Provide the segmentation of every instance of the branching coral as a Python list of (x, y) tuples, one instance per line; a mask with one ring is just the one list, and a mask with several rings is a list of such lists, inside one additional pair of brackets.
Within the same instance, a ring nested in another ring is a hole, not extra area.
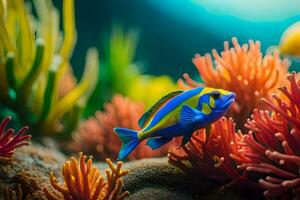
[(272, 111), (271, 115), (268, 111), (261, 111), (255, 110), (251, 120), (248, 120), (246, 126), (252, 130), (245, 138), (244, 144), (248, 146), (248, 148), (243, 149), (242, 153), (246, 156), (249, 161), (240, 165), (239, 168), (264, 174), (265, 175), (264, 179), (259, 179), (259, 184), (266, 189), (264, 194), (267, 198), (298, 199), (300, 198), (300, 121), (300, 80), (297, 78), (295, 73), (288, 76), (290, 87), (283, 87), (279, 90), (285, 95), (282, 98), (277, 95), (273, 95), (274, 101), (268, 100), (264, 100)]
[(7, 188), (6, 188), (4, 192), (4, 196), (5, 200), (22, 200), (22, 199), (26, 200), (30, 200), (30, 196), (28, 193), (27, 195), (23, 193), (23, 192), (22, 188), (20, 184), (17, 184), (19, 185), (15, 188), (17, 189)]
[(79, 108), (84, 107), (86, 101), (97, 82), (98, 75), (97, 50), (90, 50), (87, 55), (87, 62), (84, 74), (81, 80), (77, 85), (73, 87), (63, 96), (59, 95), (60, 87), (65, 87), (65, 84), (57, 84), (64, 79), (64, 75), (71, 67), (69, 62), (76, 40), (76, 32), (74, 14), (74, 4), (73, 0), (67, 0), (63, 1), (63, 20), (64, 38), (60, 33), (58, 12), (53, 6), (51, 1), (44, 0), (34, 1), (34, 6), (37, 17), (29, 13), (28, 6), (25, 6), (24, 0), (12, 1), (0, 1), (0, 77), (1, 81), (0, 88), (0, 104), (4, 107), (8, 107), (15, 112), (22, 121), (29, 121), (33, 126), (33, 133), (41, 133), (52, 134), (56, 132), (63, 132), (62, 125), (68, 121), (75, 121), (74, 117), (64, 118), (65, 114)]
[[(76, 151), (84, 151), (101, 159), (108, 157), (116, 159), (120, 148), (121, 147), (121, 143), (117, 135), (113, 132), (113, 128), (118, 127), (124, 127), (136, 130), (139, 130), (138, 121), (144, 112), (144, 107), (142, 103), (133, 102), (126, 97), (119, 95), (115, 95), (113, 98), (111, 103), (106, 104), (104, 112), (97, 112), (95, 117), (89, 119), (82, 123), (79, 128), (77, 132), (73, 135), (74, 140), (72, 143), (70, 148)], [(155, 151), (153, 151), (143, 143), (142, 143), (129, 155), (129, 159), (136, 159), (148, 157), (166, 155), (169, 148), (172, 148), (179, 143), (173, 142)]]
[[(260, 99), (264, 97), (268, 97), (282, 82), (289, 66), (288, 61), (280, 59), (278, 54), (276, 53), (263, 56), (260, 50), (260, 42), (254, 42), (250, 39), (249, 44), (240, 45), (236, 38), (232, 38), (233, 48), (230, 48), (228, 41), (224, 42), (224, 51), (222, 51), (220, 56), (215, 49), (212, 53), (214, 60), (212, 59), (210, 54), (205, 54), (205, 56), (196, 55), (193, 61), (203, 81), (205, 86), (207, 86), (226, 89), (235, 92), (237, 96), (235, 103), (227, 115), (233, 117), (239, 129), (242, 129), (245, 122), (252, 112), (259, 104)], [(181, 79), (179, 82), (179, 86), (184, 88), (188, 87), (196, 87), (202, 84), (193, 81), (188, 74), (183, 74), (187, 84), (186, 86)]]
[(121, 162), (118, 162), (116, 168), (113, 164), (109, 159), (105, 159), (110, 168), (105, 171), (107, 176), (107, 180), (105, 181), (100, 172), (92, 163), (92, 159), (91, 157), (86, 161), (87, 156), (80, 153), (79, 156), (79, 164), (77, 159), (73, 157), (63, 165), (63, 172), (64, 184), (62, 185), (58, 183), (53, 173), (50, 173), (50, 182), (53, 187), (58, 193), (51, 192), (47, 187), (44, 190), (46, 197), (50, 200), (71, 199), (100, 200), (121, 200), (130, 195), (128, 191), (121, 193), (122, 180), (121, 177), (125, 175), (130, 171), (126, 170), (121, 170), (122, 164)]
[(241, 147), (240, 142), (243, 140), (244, 136), (240, 131), (236, 133), (235, 130), (235, 125), (232, 119), (227, 119), (224, 117), (211, 125), (210, 132), (207, 134), (205, 129), (200, 129), (193, 134), (192, 138), (188, 144), (182, 148), (182, 152), (175, 151), (171, 151), (169, 155), (169, 162), (174, 165), (177, 166), (187, 173), (198, 174), (214, 179), (223, 184), (234, 180), (245, 179), (246, 175), (238, 172), (236, 163), (241, 163), (247, 161), (247, 159), (239, 150)]
[(26, 131), (28, 130), (28, 127), (26, 126), (22, 128), (16, 133), (15, 132), (13, 129), (8, 129), (6, 132), (6, 127), (11, 120), (11, 118), (9, 117), (5, 118), (0, 125), (0, 160), (4, 160), (11, 159), (13, 155), (13, 151), (17, 148), (24, 145), (28, 145), (31, 144), (27, 141), (32, 137), (30, 135), (26, 135)]

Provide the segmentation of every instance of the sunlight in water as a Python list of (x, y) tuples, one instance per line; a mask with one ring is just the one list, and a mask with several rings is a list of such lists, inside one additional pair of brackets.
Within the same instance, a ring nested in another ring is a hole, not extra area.
[(236, 0), (230, 0), (226, 1), (218, 0), (212, 0), (208, 1), (200, 0), (191, 0), (192, 2), (197, 4), (201, 6), (210, 12), (215, 14), (222, 15), (230, 15), (242, 19), (252, 21), (280, 21), (294, 16), (299, 15), (300, 7), (300, 1), (296, 0), (290, 0), (288, 4), (287, 1), (281, 0), (273, 0), (272, 2), (268, 1), (254, 0), (242, 0), (244, 1)]

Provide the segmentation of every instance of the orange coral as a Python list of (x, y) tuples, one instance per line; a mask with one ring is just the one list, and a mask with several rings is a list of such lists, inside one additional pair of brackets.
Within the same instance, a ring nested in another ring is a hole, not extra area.
[(78, 199), (91, 200), (121, 200), (130, 195), (128, 191), (121, 193), (121, 187), (123, 183), (121, 177), (125, 175), (130, 171), (126, 170), (121, 170), (122, 162), (118, 162), (116, 168), (113, 164), (110, 159), (106, 159), (107, 164), (109, 165), (110, 169), (106, 169), (107, 180), (105, 181), (97, 167), (93, 166), (91, 157), (86, 161), (87, 156), (80, 153), (79, 156), (79, 164), (77, 159), (73, 157), (63, 165), (63, 172), (64, 184), (62, 185), (57, 182), (56, 178), (52, 172), (50, 174), (50, 182), (53, 187), (58, 193), (51, 192), (47, 188), (43, 189), (48, 200), (59, 200), (63, 199), (68, 200)]
[[(123, 127), (136, 130), (140, 129), (138, 126), (138, 121), (144, 112), (144, 107), (142, 103), (133, 102), (126, 97), (119, 95), (115, 95), (113, 98), (111, 103), (106, 104), (104, 112), (97, 112), (95, 117), (89, 119), (82, 123), (79, 128), (77, 132), (73, 135), (74, 140), (70, 146), (71, 149), (78, 151), (84, 151), (101, 159), (108, 157), (116, 159), (121, 146), (121, 142), (117, 135), (113, 132), (113, 128), (118, 127)], [(165, 155), (167, 154), (169, 148), (176, 147), (178, 146), (178, 141), (177, 143), (173, 141), (169, 144), (162, 147), (154, 151), (143, 142), (129, 155), (128, 159), (137, 159), (141, 158)]]
[(238, 151), (241, 147), (240, 142), (243, 140), (244, 136), (240, 131), (236, 133), (235, 130), (235, 125), (232, 119), (227, 119), (224, 117), (212, 124), (209, 134), (207, 134), (205, 129), (200, 129), (193, 134), (192, 138), (188, 144), (182, 148), (182, 151), (171, 151), (169, 155), (169, 162), (174, 165), (177, 166), (187, 173), (198, 174), (214, 179), (222, 183), (226, 183), (231, 180), (244, 179), (247, 174), (241, 175), (236, 168), (236, 164), (232, 161), (236, 160), (237, 163), (241, 163), (248, 160)]
[(4, 191), (4, 196), (5, 200), (22, 200), (22, 199), (26, 200), (30, 200), (30, 198), (29, 194), (25, 195), (23, 192), (22, 188), (20, 184), (19, 183), (16, 189), (8, 188), (7, 187)]
[[(287, 60), (281, 60), (277, 53), (265, 55), (263, 58), (260, 48), (260, 42), (250, 40), (248, 44), (240, 45), (236, 38), (232, 38), (233, 48), (230, 48), (227, 41), (224, 42), (224, 51), (219, 55), (216, 50), (212, 50), (214, 61), (212, 59), (210, 54), (206, 54), (203, 56), (196, 54), (193, 61), (205, 85), (210, 87), (221, 88), (235, 92), (237, 96), (236, 101), (228, 113), (228, 116), (233, 117), (237, 124), (238, 128), (242, 129), (246, 120), (250, 115), (254, 108), (258, 107), (261, 97), (267, 97), (276, 89), (280, 86), (289, 67)], [(184, 78), (187, 84), (186, 86), (181, 79), (178, 83), (181, 88), (191, 87), (196, 87), (201, 85), (190, 78), (188, 74), (184, 74)]]
[(273, 95), (274, 101), (268, 100), (264, 100), (272, 111), (271, 115), (268, 111), (261, 111), (255, 110), (251, 120), (248, 120), (246, 126), (251, 129), (248, 136), (246, 136), (244, 142), (248, 147), (247, 149), (243, 149), (242, 152), (250, 162), (245, 162), (239, 166), (239, 168), (264, 174), (264, 178), (259, 180), (259, 184), (265, 189), (264, 195), (268, 198), (296, 199), (300, 199), (300, 177), (299, 173), (300, 169), (300, 80), (294, 72), (293, 74), (288, 76), (290, 87), (284, 87), (280, 89), (285, 97), (280, 97), (277, 95)]

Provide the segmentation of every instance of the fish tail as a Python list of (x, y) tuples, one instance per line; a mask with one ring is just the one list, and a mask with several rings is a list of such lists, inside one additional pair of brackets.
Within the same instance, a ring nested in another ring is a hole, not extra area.
[(138, 131), (133, 130), (125, 128), (114, 128), (114, 130), (122, 141), (122, 146), (118, 156), (118, 160), (122, 160), (128, 156), (135, 148), (139, 143), (139, 140), (137, 135), (138, 133)]

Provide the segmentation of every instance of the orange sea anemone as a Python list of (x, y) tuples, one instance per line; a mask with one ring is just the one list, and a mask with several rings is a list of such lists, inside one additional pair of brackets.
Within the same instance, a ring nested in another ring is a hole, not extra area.
[[(74, 141), (71, 143), (70, 148), (76, 151), (85, 151), (99, 159), (103, 159), (107, 157), (114, 159), (116, 159), (121, 146), (121, 142), (117, 135), (114, 133), (113, 128), (118, 127), (122, 127), (137, 130), (139, 130), (138, 121), (139, 119), (145, 111), (143, 103), (134, 102), (127, 98), (120, 95), (115, 95), (110, 103), (107, 103), (103, 112), (96, 112), (95, 116), (83, 122), (73, 137)], [(166, 155), (169, 149), (173, 147), (178, 147), (178, 143), (173, 142), (158, 149), (154, 151), (149, 147), (145, 145), (145, 141), (141, 144), (129, 155), (128, 159), (138, 159), (148, 157), (159, 156)]]
[(113, 164), (110, 159), (105, 159), (110, 168), (105, 171), (107, 177), (106, 182), (99, 171), (96, 166), (92, 165), (92, 159), (91, 157), (86, 161), (87, 156), (80, 153), (78, 161), (73, 157), (63, 165), (63, 172), (64, 184), (62, 185), (58, 183), (56, 178), (52, 172), (50, 174), (50, 182), (52, 186), (56, 191), (54, 192), (45, 187), (44, 191), (47, 199), (52, 200), (63, 200), (61, 199), (70, 200), (84, 199), (87, 200), (121, 200), (128, 196), (130, 192), (121, 192), (121, 188), (123, 183), (121, 177), (125, 175), (130, 171), (126, 170), (121, 170), (122, 162), (118, 162), (116, 168)]
[(239, 168), (263, 174), (264, 178), (260, 179), (259, 183), (265, 190), (264, 194), (266, 198), (299, 199), (300, 197), (300, 177), (299, 173), (300, 169), (300, 89), (300, 80), (294, 73), (288, 76), (290, 87), (283, 87), (280, 89), (283, 93), (283, 97), (279, 97), (278, 95), (273, 95), (274, 101), (268, 100), (264, 100), (271, 109), (272, 112), (255, 110), (251, 120), (248, 120), (246, 126), (252, 130), (247, 137), (245, 136), (245, 143), (249, 148), (243, 150), (242, 153), (246, 156), (249, 161), (240, 165)]
[[(258, 107), (260, 99), (264, 97), (268, 97), (272, 92), (280, 86), (289, 67), (289, 62), (286, 60), (281, 60), (278, 54), (276, 53), (263, 56), (260, 49), (260, 42), (250, 40), (248, 44), (240, 45), (236, 38), (232, 38), (233, 47), (231, 49), (227, 41), (224, 42), (224, 51), (219, 55), (216, 50), (212, 50), (213, 60), (210, 54), (206, 54), (203, 56), (196, 54), (193, 61), (202, 79), (205, 86), (225, 89), (235, 92), (237, 96), (235, 103), (229, 111), (228, 116), (233, 117), (237, 124), (238, 128), (242, 128), (246, 120), (250, 115), (254, 108)], [(186, 84), (180, 79), (178, 83), (181, 88), (194, 87), (202, 85), (191, 79), (188, 74), (184, 74), (184, 77)]]

